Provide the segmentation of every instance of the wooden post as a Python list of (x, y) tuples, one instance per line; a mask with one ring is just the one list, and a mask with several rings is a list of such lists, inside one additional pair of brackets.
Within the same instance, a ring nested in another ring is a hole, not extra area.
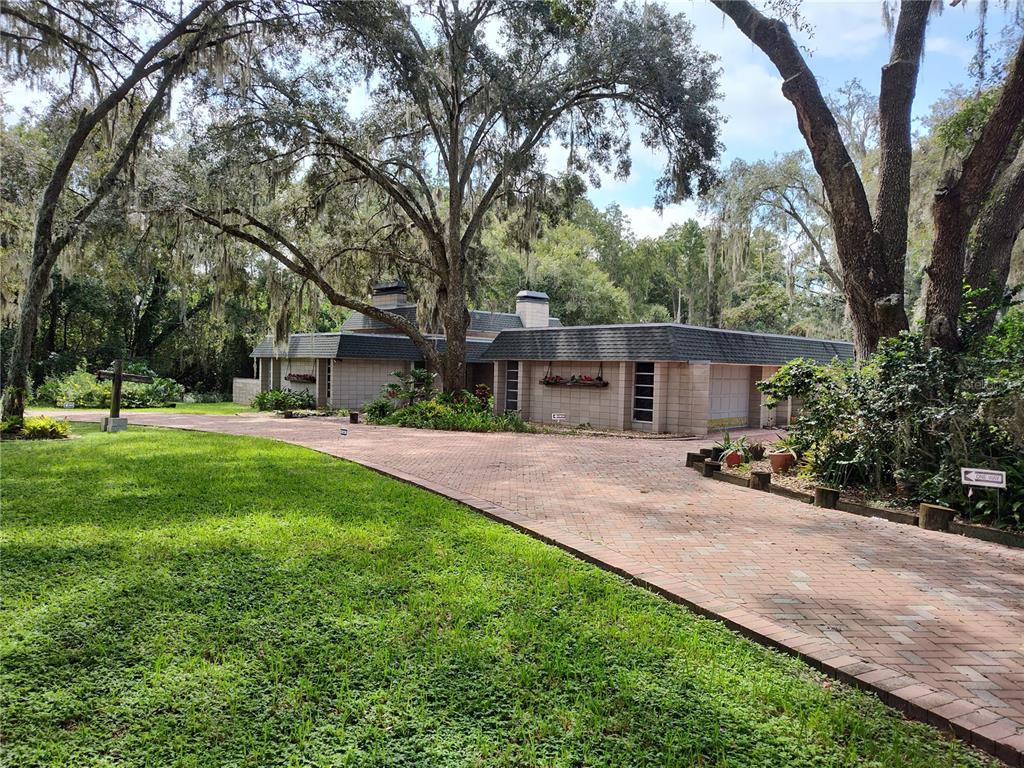
[(919, 503), (919, 527), (929, 530), (940, 530), (945, 531), (949, 529), (949, 524), (957, 512), (953, 509), (938, 505), (923, 503)]
[(118, 418), (120, 414), (121, 401), (123, 377), (123, 360), (119, 358), (114, 361), (110, 414), (109, 415), (111, 419)]
[(750, 473), (749, 487), (755, 489), (765, 491), (769, 491), (771, 482), (771, 471), (755, 470)]
[(822, 508), (835, 509), (838, 503), (840, 495), (840, 490), (819, 486), (814, 488), (814, 505)]

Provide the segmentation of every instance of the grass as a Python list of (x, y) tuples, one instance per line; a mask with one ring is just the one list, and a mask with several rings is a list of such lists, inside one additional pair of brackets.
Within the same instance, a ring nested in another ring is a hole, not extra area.
[[(122, 408), (122, 414), (141, 413), (167, 413), (217, 415), (233, 415), (239, 413), (256, 412), (247, 406), (231, 402), (205, 403), (187, 403), (181, 402), (172, 407), (134, 408)], [(39, 406), (29, 406), (26, 410), (30, 413), (43, 409), (49, 412), (56, 411), (65, 411), (69, 414), (76, 413), (92, 413), (105, 415), (109, 414), (109, 408), (88, 408), (56, 409), (52, 406), (41, 405)]]
[(903, 720), (870, 695), (830, 682), (796, 660), (763, 648), (685, 610), (447, 500), (305, 449), (259, 439), (137, 428), (113, 436), (76, 423), (79, 440), (3, 445), (0, 647), (4, 765), (15, 766), (754, 766), (979, 766), (986, 760), (928, 727)]

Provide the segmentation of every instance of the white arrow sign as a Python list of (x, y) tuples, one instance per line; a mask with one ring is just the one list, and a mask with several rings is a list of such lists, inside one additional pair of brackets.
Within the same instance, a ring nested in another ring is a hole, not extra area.
[(977, 486), (981, 487), (1006, 488), (1006, 474), (1002, 471), (986, 469), (961, 467), (961, 484), (966, 485)]
[(566, 414), (562, 413), (552, 413), (551, 416), (552, 420), (557, 422), (566, 421)]

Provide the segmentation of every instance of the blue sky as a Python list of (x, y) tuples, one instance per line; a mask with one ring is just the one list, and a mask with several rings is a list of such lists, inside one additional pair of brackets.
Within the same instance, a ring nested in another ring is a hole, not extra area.
[[(749, 160), (771, 157), (775, 153), (804, 148), (792, 106), (781, 96), (781, 81), (767, 57), (739, 32), (731, 21), (707, 2), (665, 2), (672, 11), (686, 14), (695, 27), (697, 43), (719, 57), (722, 70), (723, 114), (729, 119), (722, 131), (725, 162), (737, 157)], [(826, 94), (856, 76), (870, 92), (877, 94), (881, 66), (889, 59), (889, 39), (882, 21), (882, 0), (865, 0), (861, 2), (804, 2), (803, 14), (813, 27), (813, 37), (801, 39), (809, 50), (809, 62)], [(969, 82), (968, 65), (976, 45), (970, 35), (978, 23), (977, 3), (966, 2), (966, 7), (946, 7), (941, 14), (934, 14), (929, 24), (914, 113), (916, 118), (927, 113), (929, 106), (952, 84)], [(669, 226), (696, 214), (696, 203), (692, 201), (669, 207), (661, 218), (653, 209), (654, 186), (663, 158), (634, 143), (632, 174), (627, 181), (605, 180), (600, 189), (590, 189), (589, 198), (601, 208), (616, 201), (629, 216), (637, 236), (658, 236)], [(993, 37), (1005, 24), (1002, 8), (993, 2), (987, 25)], [(552, 162), (557, 164), (558, 150), (552, 150)]]

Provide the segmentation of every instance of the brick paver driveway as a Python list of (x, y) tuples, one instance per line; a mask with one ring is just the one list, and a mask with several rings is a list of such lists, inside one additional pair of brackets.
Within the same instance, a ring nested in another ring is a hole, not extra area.
[(457, 498), (636, 578), (646, 585), (715, 615), (764, 641), (795, 650), (832, 673), (875, 688), (890, 702), (920, 718), (951, 727), (974, 743), (1020, 765), (1024, 742), (1024, 550), (817, 508), (783, 498), (702, 478), (682, 465), (686, 450), (695, 450), (696, 441), (537, 435), (447, 433), (344, 424), (334, 419), (283, 420), (262, 416), (153, 415), (130, 415), (133, 423), (272, 437), (364, 463)]

